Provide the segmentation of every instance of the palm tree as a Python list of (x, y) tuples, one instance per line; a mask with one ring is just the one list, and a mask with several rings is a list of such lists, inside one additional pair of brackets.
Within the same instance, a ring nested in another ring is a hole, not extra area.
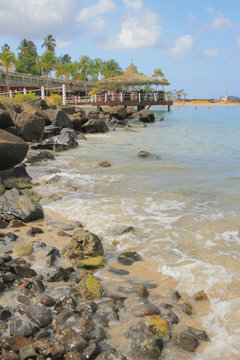
[(122, 73), (122, 69), (118, 63), (115, 60), (111, 59), (109, 61), (105, 61), (103, 64), (102, 72), (101, 72), (105, 79), (108, 78), (119, 75)]
[(44, 69), (46, 76), (46, 86), (48, 89), (48, 75), (50, 71), (54, 69), (56, 62), (56, 58), (53, 51), (47, 50), (43, 55), (38, 57), (36, 63), (36, 69), (38, 70), (42, 68), (44, 68)]
[(152, 71), (154, 71), (153, 77), (157, 79), (159, 78), (157, 77), (163, 78), (164, 76), (163, 72), (162, 72), (161, 68), (156, 68)]
[(8, 49), (0, 54), (0, 61), (2, 65), (6, 68), (7, 82), (7, 90), (9, 93), (9, 69), (12, 65), (17, 63), (17, 60), (14, 53), (9, 51)]
[(103, 67), (103, 62), (101, 58), (96, 58), (90, 62), (89, 71), (91, 75), (93, 80), (96, 81), (98, 80), (99, 75), (102, 71)]
[(21, 40), (20, 44), (17, 49), (19, 50), (21, 54), (28, 54), (33, 56), (37, 56), (37, 52), (36, 45), (32, 42), (34, 41), (29, 40), (29, 41), (26, 39), (22, 39), (24, 40)]
[(5, 43), (2, 47), (1, 50), (2, 48), (2, 52), (9, 51), (10, 51), (10, 46), (9, 45)]
[(71, 61), (71, 57), (69, 56), (71, 55), (66, 54), (62, 55), (59, 59), (60, 63), (65, 64), (69, 64)]
[(91, 59), (88, 56), (84, 55), (86, 56), (81, 56), (78, 63), (79, 69), (81, 73), (82, 80), (86, 81), (87, 80), (87, 76), (89, 73), (89, 68), (91, 63)]
[(177, 100), (181, 100), (182, 94), (183, 96), (185, 92), (184, 89), (180, 89), (182, 90), (173, 90), (173, 91), (177, 97)]
[(47, 51), (50, 51), (55, 52), (56, 44), (56, 40), (51, 34), (49, 35), (44, 39), (44, 43), (42, 44), (42, 48), (44, 48), (45, 47)]

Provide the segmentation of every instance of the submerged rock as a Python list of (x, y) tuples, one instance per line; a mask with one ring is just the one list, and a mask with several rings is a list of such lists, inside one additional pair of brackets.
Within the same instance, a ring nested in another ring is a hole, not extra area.
[(175, 335), (174, 335), (172, 339), (174, 344), (177, 345), (183, 349), (189, 351), (195, 351), (199, 344), (198, 340), (194, 337), (191, 335), (184, 333), (179, 333)]
[(80, 295), (88, 300), (93, 300), (100, 299), (102, 295), (102, 286), (100, 282), (93, 276), (90, 274), (85, 275), (78, 285), (78, 290), (79, 288)]
[(28, 306), (22, 306), (18, 309), (19, 313), (25, 316), (32, 322), (41, 328), (47, 326), (51, 323), (52, 319), (52, 313), (50, 309), (43, 305), (38, 304), (34, 304), (27, 307)]
[(103, 256), (99, 256), (97, 257), (93, 257), (86, 259), (81, 260), (77, 265), (78, 268), (83, 268), (89, 270), (91, 270), (99, 268), (104, 266), (106, 262), (105, 258)]
[(15, 245), (13, 249), (14, 253), (19, 257), (26, 256), (30, 255), (33, 251), (33, 247), (29, 245)]
[(131, 265), (136, 261), (140, 261), (141, 259), (140, 255), (136, 252), (134, 251), (127, 251), (120, 254), (117, 259), (118, 259), (119, 263), (123, 264), (124, 265)]
[(86, 257), (91, 257), (102, 256), (104, 252), (102, 243), (98, 236), (88, 231), (81, 228), (76, 230), (73, 234), (71, 242), (66, 246), (62, 249), (62, 254), (67, 257), (74, 260), (78, 260), (82, 259)]
[(152, 156), (153, 155), (149, 152), (145, 151), (141, 151), (138, 153), (138, 157), (143, 158), (151, 158)]
[(42, 151), (34, 155), (27, 156), (26, 162), (32, 164), (44, 161), (53, 160), (55, 160), (55, 158), (53, 154), (51, 152), (47, 151)]
[(145, 316), (144, 318), (144, 322), (145, 320), (149, 326), (149, 330), (155, 335), (159, 336), (168, 335), (169, 333), (168, 323), (166, 319), (158, 315), (153, 315), (149, 316)]
[(142, 317), (152, 315), (162, 315), (160, 314), (160, 310), (156, 305), (149, 303), (145, 304), (138, 304), (134, 306), (131, 310), (131, 311), (134, 315), (138, 317)]

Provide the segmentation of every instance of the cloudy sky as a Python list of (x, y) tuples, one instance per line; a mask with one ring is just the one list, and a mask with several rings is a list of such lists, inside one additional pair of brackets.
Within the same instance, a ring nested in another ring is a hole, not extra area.
[(160, 67), (171, 84), (170, 89), (183, 89), (192, 97), (215, 97), (224, 96), (227, 85), (230, 95), (240, 95), (239, 75), (240, 71), (240, 0), (204, 0), (198, 1), (180, 0), (35, 0), (0, 0), (0, 46), (8, 42), (12, 51), (17, 52), (17, 48), (21, 39), (26, 38), (35, 42), (39, 53), (43, 51), (41, 47), (43, 40), (50, 33), (56, 38), (58, 47), (56, 51), (57, 55), (70, 54), (73, 60), (77, 60), (82, 55), (87, 55), (93, 58), (100, 57), (105, 60), (113, 58), (125, 69), (132, 61), (137, 66), (139, 71), (149, 75), (153, 75), (153, 69)]

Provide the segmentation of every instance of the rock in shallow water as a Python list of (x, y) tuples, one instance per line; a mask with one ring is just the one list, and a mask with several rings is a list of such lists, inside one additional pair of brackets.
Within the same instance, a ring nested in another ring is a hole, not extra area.
[(48, 326), (51, 322), (52, 320), (52, 311), (43, 305), (38, 304), (34, 304), (34, 305), (27, 306), (29, 307), (23, 306), (19, 307), (19, 313), (25, 316), (40, 328)]
[(0, 170), (3, 170), (11, 168), (20, 163), (25, 157), (27, 153), (28, 149), (28, 144), (26, 143), (21, 139), (5, 131), (0, 129), (0, 151), (1, 155), (0, 160)]
[(123, 264), (124, 265), (131, 265), (136, 261), (140, 261), (141, 259), (140, 255), (138, 254), (134, 251), (130, 252), (131, 251), (127, 251), (120, 254), (117, 259), (118, 259), (119, 263)]

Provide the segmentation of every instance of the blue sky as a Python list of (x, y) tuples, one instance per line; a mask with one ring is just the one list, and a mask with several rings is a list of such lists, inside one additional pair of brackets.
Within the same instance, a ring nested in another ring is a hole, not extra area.
[(56, 55), (70, 54), (73, 60), (77, 60), (82, 55), (87, 55), (93, 58), (100, 57), (105, 60), (112, 58), (119, 62), (120, 66), (124, 69), (133, 61), (139, 71), (149, 75), (153, 75), (153, 69), (160, 67), (171, 84), (170, 89), (183, 89), (192, 97), (219, 97), (224, 95), (228, 85), (229, 95), (240, 95), (239, 79), (240, 67), (240, 2), (236, 0), (203, 0), (199, 1), (181, 0), (87, 0), (0, 0), (0, 47), (4, 43), (8, 43), (12, 51), (17, 52), (17, 47), (21, 39), (26, 38), (35, 42), (40, 55), (43, 50), (41, 46), (43, 39), (50, 33), (56, 38), (58, 46), (56, 50)]

